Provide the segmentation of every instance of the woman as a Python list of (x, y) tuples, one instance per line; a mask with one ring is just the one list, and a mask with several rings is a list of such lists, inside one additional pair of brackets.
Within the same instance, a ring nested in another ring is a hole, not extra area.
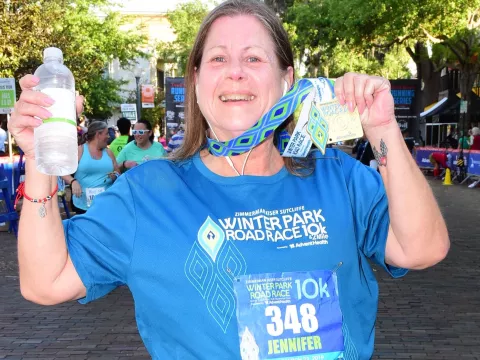
[(119, 176), (119, 170), (114, 155), (107, 147), (109, 136), (107, 124), (102, 121), (94, 121), (88, 127), (87, 133), (84, 135), (86, 142), (78, 147), (78, 168), (76, 172), (73, 176), (68, 175), (62, 177), (65, 182), (71, 186), (72, 194), (72, 209), (78, 214), (84, 214), (92, 204), (94, 197), (108, 189)]
[[(287, 35), (275, 14), (260, 1), (232, 0), (221, 3), (205, 18), (192, 49), (186, 72), (186, 139), (172, 161), (151, 161), (124, 174), (85, 216), (61, 223), (54, 203), (47, 201), (47, 217), (39, 219), (36, 204), (27, 203), (19, 239), (20, 280), (23, 297), (41, 304), (55, 304), (77, 298), (83, 304), (105, 295), (120, 284), (128, 285), (135, 299), (138, 328), (153, 359), (260, 359), (309, 355), (327, 358), (371, 359), (379, 289), (368, 259), (375, 261), (394, 277), (405, 275), (406, 269), (422, 269), (443, 260), (450, 245), (444, 221), (428, 185), (408, 151), (394, 117), (394, 104), (388, 80), (376, 77), (349, 73), (335, 81), (335, 93), (341, 103), (360, 111), (365, 132), (379, 163), (380, 175), (339, 150), (327, 149), (325, 156), (316, 151), (306, 160), (283, 158), (277, 149), (272, 132), (255, 133), (257, 120), (271, 108), (294, 83), (294, 61)], [(43, 94), (31, 92), (36, 80), (28, 75), (20, 81), (24, 92), (9, 127), (30, 158), (34, 158), (32, 139), (24, 134), (36, 125), (34, 116), (46, 117)], [(40, 198), (54, 190), (53, 182), (30, 165), (27, 169), (26, 194)], [(248, 131), (256, 135), (240, 143), (251, 144), (250, 150), (234, 156), (216, 156), (215, 139), (227, 143)]]
[(473, 128), (472, 129), (472, 133), (470, 150), (480, 150), (480, 128), (476, 127), (475, 127)]
[(153, 141), (154, 136), (150, 122), (143, 120), (139, 120), (134, 126), (132, 133), (134, 140), (126, 145), (117, 156), (117, 162), (121, 167), (123, 172), (149, 160), (158, 159), (166, 156), (166, 151), (160, 143)]

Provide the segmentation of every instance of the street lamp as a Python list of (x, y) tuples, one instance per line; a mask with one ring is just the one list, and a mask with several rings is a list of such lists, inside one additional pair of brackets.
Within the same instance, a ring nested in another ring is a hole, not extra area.
[(140, 83), (140, 79), (144, 73), (143, 69), (137, 64), (133, 71), (136, 82), (136, 101), (137, 115), (137, 119), (140, 120), (141, 118), (141, 104)]

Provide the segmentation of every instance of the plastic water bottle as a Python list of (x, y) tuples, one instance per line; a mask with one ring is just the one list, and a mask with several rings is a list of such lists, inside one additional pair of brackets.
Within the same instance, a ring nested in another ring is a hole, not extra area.
[(51, 47), (44, 50), (44, 63), (36, 70), (34, 75), (41, 79), (35, 90), (45, 93), (56, 102), (47, 109), (52, 114), (51, 118), (44, 120), (42, 125), (34, 129), (34, 135), (36, 166), (37, 170), (48, 175), (65, 176), (76, 172), (78, 165), (78, 154), (75, 97), (75, 82), (72, 73), (63, 63), (63, 55), (61, 49)]

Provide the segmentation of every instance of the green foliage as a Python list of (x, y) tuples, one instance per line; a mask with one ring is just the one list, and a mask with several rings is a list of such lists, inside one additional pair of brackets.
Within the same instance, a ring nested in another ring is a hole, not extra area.
[[(108, 11), (109, 0), (11, 0), (9, 7), (5, 1), (0, 2), (0, 77), (10, 76), (18, 79), (26, 74), (33, 73), (42, 62), (42, 52), (45, 47), (54, 46), (63, 50), (65, 63), (71, 70), (75, 77), (77, 90), (86, 97), (85, 112), (88, 118), (105, 119), (111, 116), (113, 110), (122, 100), (118, 93), (124, 83), (103, 76), (111, 60), (118, 58), (122, 66), (128, 66), (136, 57), (145, 55), (137, 50), (147, 39), (134, 32), (126, 32), (119, 29), (125, 20), (119, 14)], [(104, 18), (100, 18), (93, 12), (92, 8), (101, 9), (107, 14)]]
[(194, 42), (196, 35), (201, 24), (208, 11), (208, 6), (199, 0), (179, 4), (174, 10), (167, 13), (167, 17), (176, 36), (175, 40), (171, 42), (159, 42), (157, 45), (157, 51), (160, 57), (164, 59), (166, 63), (177, 63), (180, 77), (184, 74), (189, 54)]

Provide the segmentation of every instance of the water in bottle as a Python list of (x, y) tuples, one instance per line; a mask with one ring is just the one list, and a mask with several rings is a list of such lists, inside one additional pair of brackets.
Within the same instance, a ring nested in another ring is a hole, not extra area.
[(35, 90), (43, 92), (56, 101), (54, 104), (46, 109), (52, 114), (51, 118), (44, 120), (42, 125), (34, 129), (34, 135), (36, 166), (37, 170), (48, 175), (64, 176), (75, 173), (78, 165), (78, 154), (75, 99), (75, 85), (74, 78), (71, 72), (63, 63), (63, 55), (61, 49), (52, 47), (44, 49), (44, 62), (36, 71), (34, 75), (41, 79)]

